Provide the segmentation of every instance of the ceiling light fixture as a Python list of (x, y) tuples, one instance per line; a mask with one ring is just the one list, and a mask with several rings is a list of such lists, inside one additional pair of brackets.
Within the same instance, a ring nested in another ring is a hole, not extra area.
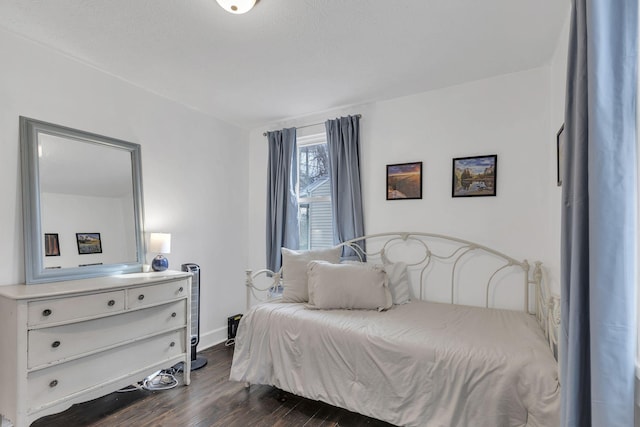
[(257, 0), (216, 0), (219, 5), (224, 9), (231, 13), (236, 14), (242, 14), (247, 12), (251, 10), (255, 4)]

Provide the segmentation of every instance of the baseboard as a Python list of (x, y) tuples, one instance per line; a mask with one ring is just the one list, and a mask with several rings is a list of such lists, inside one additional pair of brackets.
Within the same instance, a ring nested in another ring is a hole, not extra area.
[(200, 341), (197, 347), (198, 351), (206, 349), (223, 342), (227, 341), (227, 328), (226, 326), (204, 333), (201, 332), (200, 337)]

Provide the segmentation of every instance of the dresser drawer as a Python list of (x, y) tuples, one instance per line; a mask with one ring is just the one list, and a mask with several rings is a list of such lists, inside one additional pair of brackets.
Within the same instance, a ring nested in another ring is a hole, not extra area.
[[(175, 358), (186, 352), (185, 331), (181, 330), (165, 334), (126, 346), (119, 347), (93, 355), (29, 373), (27, 377), (27, 391), (28, 411), (33, 412), (68, 396), (80, 393), (98, 385), (126, 377), (134, 373)], [(141, 377), (138, 381), (145, 379)]]
[(58, 362), (119, 344), (144, 338), (148, 336), (186, 326), (186, 299), (174, 302), (145, 309), (136, 310), (93, 320), (32, 330), (28, 332), (28, 368), (31, 369)]
[(56, 299), (32, 301), (28, 303), (28, 326), (34, 326), (43, 325), (90, 317), (94, 317), (106, 314), (119, 312), (124, 310), (124, 289), (119, 291), (107, 292)]
[(184, 279), (179, 281), (175, 281), (164, 284), (140, 287), (127, 290), (127, 308), (134, 308), (146, 306), (174, 300), (186, 297), (187, 293), (190, 289), (190, 279)]

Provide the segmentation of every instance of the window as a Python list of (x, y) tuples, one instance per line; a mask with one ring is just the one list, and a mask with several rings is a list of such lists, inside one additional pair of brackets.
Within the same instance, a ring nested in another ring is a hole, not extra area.
[(326, 135), (322, 133), (297, 138), (298, 180), (298, 194), (300, 237), (299, 249), (307, 250), (333, 247), (333, 224), (331, 200), (331, 192)]

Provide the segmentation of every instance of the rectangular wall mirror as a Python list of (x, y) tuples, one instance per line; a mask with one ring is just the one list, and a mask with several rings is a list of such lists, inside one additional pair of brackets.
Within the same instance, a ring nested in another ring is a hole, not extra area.
[(33, 284), (141, 271), (145, 258), (140, 145), (24, 117), (20, 117), (20, 136), (22, 167), (26, 284)]

